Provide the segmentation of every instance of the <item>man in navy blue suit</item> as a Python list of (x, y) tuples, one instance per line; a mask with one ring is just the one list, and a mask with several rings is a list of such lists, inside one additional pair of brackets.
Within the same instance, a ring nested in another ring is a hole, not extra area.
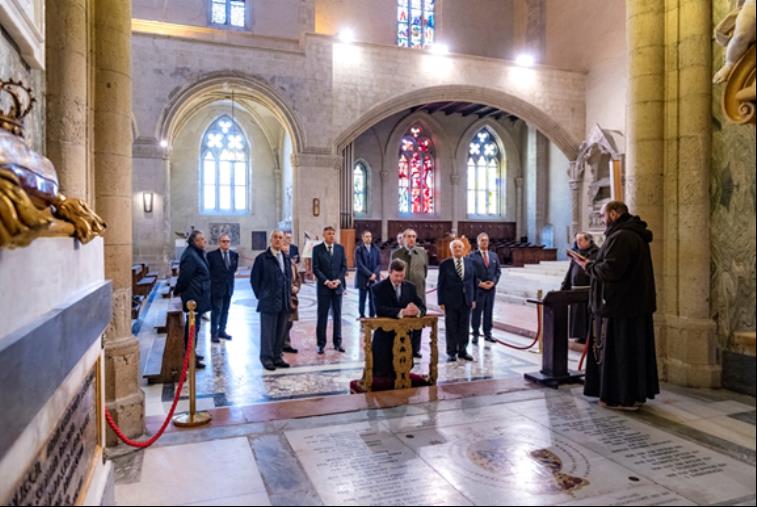
[(277, 368), (287, 368), (291, 366), (283, 360), (283, 346), (291, 309), (290, 303), (292, 277), (291, 262), (282, 249), (284, 234), (280, 231), (272, 231), (270, 238), (270, 246), (267, 250), (256, 257), (251, 273), (250, 281), (254, 293), (258, 301), (257, 311), (261, 314), (260, 353), (260, 360), (265, 369), (271, 371)]
[(476, 293), (476, 306), (472, 313), (473, 344), (477, 345), (480, 334), (481, 318), (483, 313), (483, 329), (485, 342), (495, 342), (492, 336), (494, 303), (496, 298), (496, 286), (500, 278), (501, 272), (500, 262), (496, 252), (489, 251), (489, 236), (485, 233), (480, 233), (477, 238), (479, 249), (469, 254), (476, 267), (478, 285)]
[(323, 229), (324, 242), (313, 248), (312, 259), (313, 272), (317, 279), (317, 336), (318, 354), (324, 354), (324, 349), (326, 345), (326, 334), (329, 310), (332, 312), (333, 324), (333, 343), (334, 349), (340, 352), (346, 352), (342, 346), (341, 319), (342, 296), (345, 289), (345, 277), (347, 269), (346, 259), (344, 248), (335, 242), (336, 231), (333, 227), (329, 226)]
[(239, 255), (230, 249), (231, 239), (228, 234), (222, 234), (219, 238), (219, 248), (207, 254), (207, 258), (209, 266), (211, 279), (211, 341), (219, 344), (220, 338), (231, 340), (231, 336), (226, 333), (226, 328), (231, 299), (234, 291), (235, 275), (238, 265)]
[(462, 241), (456, 239), (449, 244), (453, 256), (447, 259), (439, 266), (438, 287), (438, 303), (445, 315), (446, 339), (447, 346), (448, 362), (454, 362), (458, 358), (472, 361), (473, 357), (467, 352), (471, 310), (475, 308), (475, 290), (477, 277), (475, 265), (471, 259), (463, 256), (465, 247)]
[(365, 307), (366, 299), (369, 299), (369, 316), (372, 318), (376, 316), (376, 311), (374, 301), (374, 295), (370, 288), (380, 281), (380, 255), (378, 249), (372, 245), (372, 233), (369, 231), (363, 231), (362, 238), (363, 243), (357, 247), (355, 255), (356, 267), (356, 273), (355, 286), (359, 291), (359, 313), (361, 318), (366, 318)]
[[(419, 317), (425, 316), (427, 310), (424, 302), (417, 293), (415, 285), (404, 280), (407, 269), (406, 264), (401, 259), (394, 259), (389, 266), (389, 278), (375, 285), (371, 289), (375, 299), (377, 315), (384, 318), (393, 318), (397, 319)], [(374, 363), (373, 372), (376, 377), (387, 377), (393, 380), (395, 376), (393, 357), (394, 332), (377, 329), (373, 336), (372, 347)]]

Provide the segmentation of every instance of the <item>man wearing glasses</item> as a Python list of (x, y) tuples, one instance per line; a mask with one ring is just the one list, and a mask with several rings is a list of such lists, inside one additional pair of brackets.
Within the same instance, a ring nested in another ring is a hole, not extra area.
[(219, 238), (219, 248), (207, 255), (211, 278), (211, 341), (218, 344), (221, 339), (231, 340), (231, 336), (226, 333), (226, 327), (231, 300), (233, 293), (239, 255), (230, 249), (231, 239), (228, 234), (222, 234)]

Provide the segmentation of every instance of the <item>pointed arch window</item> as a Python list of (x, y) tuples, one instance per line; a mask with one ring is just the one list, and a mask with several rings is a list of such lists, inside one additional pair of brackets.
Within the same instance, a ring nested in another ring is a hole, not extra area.
[(484, 127), (473, 136), (469, 146), (467, 166), (467, 211), (469, 215), (488, 216), (501, 215), (502, 205), (502, 154), (494, 134), (489, 128)]
[(426, 47), (434, 43), (435, 25), (435, 0), (397, 0), (397, 45), (401, 47)]
[(249, 157), (250, 149), (245, 135), (239, 126), (231, 117), (224, 115), (213, 122), (207, 130), (202, 140), (200, 178), (200, 206), (203, 213), (210, 214), (246, 214), (249, 209)]
[(402, 138), (399, 153), (398, 173), (399, 179), (399, 212), (405, 214), (430, 214), (434, 212), (434, 146), (430, 137), (420, 125), (416, 124), (409, 129)]
[(368, 213), (367, 198), (367, 192), (368, 170), (366, 164), (361, 161), (355, 164), (353, 171), (353, 211), (356, 216), (364, 216)]

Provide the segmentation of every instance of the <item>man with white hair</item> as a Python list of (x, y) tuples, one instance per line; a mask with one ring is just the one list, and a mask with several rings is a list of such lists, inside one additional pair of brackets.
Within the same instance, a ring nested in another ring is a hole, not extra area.
[[(408, 229), (404, 231), (402, 241), (402, 247), (392, 252), (391, 260), (399, 259), (406, 263), (406, 280), (416, 286), (416, 291), (418, 295), (425, 304), (426, 300), (425, 292), (426, 288), (426, 280), (428, 272), (428, 256), (425, 249), (417, 245), (417, 233), (412, 229)], [(422, 330), (412, 332), (411, 340), (412, 344), (413, 354), (415, 358), (421, 358), (420, 349)]]
[(277, 368), (288, 368), (289, 364), (283, 360), (283, 351), (284, 339), (290, 314), (290, 303), (292, 276), (291, 262), (286, 254), (282, 251), (284, 235), (280, 230), (274, 230), (270, 236), (270, 245), (268, 249), (256, 257), (252, 268), (250, 281), (254, 293), (258, 301), (257, 311), (261, 314), (260, 353), (260, 359), (264, 368), (271, 371)]
[(471, 310), (476, 308), (475, 289), (477, 282), (476, 267), (471, 259), (464, 256), (465, 246), (461, 240), (455, 239), (449, 244), (453, 256), (447, 259), (439, 266), (438, 289), (438, 303), (445, 315), (446, 339), (447, 346), (448, 362), (455, 362), (458, 358), (471, 361), (475, 359), (467, 352)]

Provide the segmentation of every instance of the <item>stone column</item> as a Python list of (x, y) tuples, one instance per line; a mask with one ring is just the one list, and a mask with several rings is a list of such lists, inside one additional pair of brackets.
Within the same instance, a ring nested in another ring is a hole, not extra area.
[(450, 175), (451, 191), (451, 195), (450, 204), (452, 228), (456, 235), (460, 236), (459, 225), (459, 221), (460, 217), (467, 217), (466, 198), (458, 199), (460, 190), (460, 185), (461, 175), (455, 171), (454, 173)]
[[(304, 245), (304, 233), (308, 232), (312, 237), (316, 235), (322, 237), (323, 226), (330, 225), (339, 230), (340, 222), (340, 189), (339, 180), (342, 156), (326, 155), (320, 153), (300, 152), (292, 155), (294, 178), (293, 223), (297, 239)], [(318, 199), (320, 203), (320, 216), (313, 216), (313, 199)]]
[(571, 201), (572, 219), (571, 219), (569, 243), (571, 244), (577, 233), (581, 231), (581, 192), (583, 181), (583, 172), (576, 161), (572, 161), (567, 172), (569, 179), (569, 188), (571, 192)]
[(694, 0), (667, 0), (666, 5), (666, 63), (665, 190), (664, 297), (667, 354), (665, 367), (668, 380), (676, 384), (716, 387), (720, 385), (721, 373), (716, 346), (716, 326), (710, 315), (710, 204), (709, 193), (711, 154), (711, 79), (712, 73), (711, 40), (712, 22), (711, 3)]
[(542, 230), (546, 222), (548, 195), (548, 139), (534, 127), (530, 125), (528, 126), (527, 141), (526, 189), (527, 195), (527, 232), (529, 240), (533, 243), (540, 243)]
[(629, 77), (627, 116), (627, 154), (626, 199), (632, 213), (640, 215), (655, 234), (652, 250), (658, 293), (658, 311), (656, 318), (659, 357), (664, 378), (674, 383), (692, 386), (719, 386), (720, 372), (715, 345), (715, 327), (710, 317), (709, 171), (711, 134), (710, 118), (711, 98), (711, 3), (694, 0), (639, 0), (627, 3), (627, 18)]
[[(131, 3), (120, 0), (98, 0), (95, 9), (95, 145), (94, 149), (95, 169), (96, 210), (108, 225), (105, 235), (105, 275), (113, 282), (113, 319), (104, 336), (106, 377), (105, 386), (107, 406), (121, 428), (130, 436), (141, 435), (144, 430), (144, 396), (138, 384), (139, 368), (139, 343), (131, 334), (132, 198), (131, 65)], [(114, 435), (109, 433), (108, 444), (115, 443)]]
[(381, 187), (380, 190), (381, 214), (381, 228), (383, 241), (388, 241), (390, 240), (388, 232), (388, 218), (387, 213), (390, 208), (387, 204), (386, 199), (387, 199), (386, 194), (388, 186), (389, 171), (388, 171), (382, 167), (380, 174)]
[(523, 235), (525, 229), (524, 218), (524, 194), (523, 190), (524, 184), (524, 178), (522, 177), (515, 178), (516, 192), (516, 239), (520, 239)]
[(88, 25), (86, 0), (56, 0), (53, 8), (45, 8), (46, 78), (46, 154), (56, 167), (62, 193), (67, 196), (80, 198), (91, 202), (89, 191), (88, 149), (87, 143), (88, 133)]

